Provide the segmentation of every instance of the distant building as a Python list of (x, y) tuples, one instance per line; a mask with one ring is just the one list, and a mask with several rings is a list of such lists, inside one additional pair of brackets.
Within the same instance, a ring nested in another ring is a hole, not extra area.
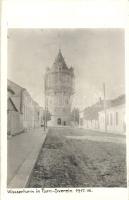
[(98, 116), (98, 112), (103, 109), (103, 101), (101, 100), (99, 101), (95, 104), (91, 106), (86, 108), (81, 112), (80, 125), (84, 127), (84, 128), (91, 129), (98, 129), (99, 127)]
[(40, 109), (39, 115), (39, 119), (40, 127), (43, 127), (44, 125), (44, 111), (43, 107), (38, 108)]
[(79, 114), (79, 109), (77, 108), (73, 108), (72, 112), (71, 113), (71, 122), (72, 126), (77, 127), (79, 124), (79, 117), (80, 119)]
[(51, 115), (51, 120), (49, 121), (49, 125), (55, 126), (59, 126), (61, 125), (63, 126), (72, 124), (71, 123), (71, 105), (72, 101), (71, 97), (73, 93), (74, 89), (74, 72), (72, 67), (70, 68), (68, 68), (62, 55), (61, 50), (59, 50), (59, 52), (52, 67), (51, 68), (47, 68), (45, 78), (45, 82), (46, 102), (46, 106)]
[(84, 122), (83, 124), (84, 118), (84, 111), (80, 111), (79, 115), (80, 113), (79, 118), (79, 126), (82, 127), (84, 126)]
[[(105, 132), (105, 128), (107, 131), (121, 133), (125, 132), (125, 95), (122, 95), (117, 98), (111, 101), (110, 107), (109, 105), (106, 109), (106, 114), (105, 116), (105, 111), (103, 110), (102, 109), (99, 113), (99, 124), (100, 130), (104, 130)], [(106, 116), (106, 120), (105, 118)]]
[(37, 128), (41, 126), (40, 123), (40, 108), (38, 103), (34, 101), (33, 103), (34, 105), (33, 104), (34, 108), (34, 128)]
[[(112, 100), (106, 100), (106, 110), (104, 110), (104, 101), (102, 100), (91, 106), (86, 108), (81, 112), (80, 117), (80, 126), (87, 129), (91, 129), (96, 130), (105, 131), (117, 133), (121, 133), (125, 132), (125, 95), (122, 95)], [(106, 116), (106, 120), (105, 117), (105, 115)], [(105, 114), (106, 112), (106, 115)]]
[(40, 107), (39, 116), (40, 126), (43, 127), (44, 127), (45, 123), (46, 122), (47, 122), (46, 125), (47, 127), (47, 125), (51, 119), (51, 116), (49, 111), (44, 109), (43, 107)]

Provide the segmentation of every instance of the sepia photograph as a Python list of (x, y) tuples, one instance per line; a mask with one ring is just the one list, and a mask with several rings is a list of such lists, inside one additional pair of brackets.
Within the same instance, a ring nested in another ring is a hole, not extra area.
[(125, 71), (125, 34), (124, 29), (120, 28), (18, 28), (9, 28), (7, 35), (8, 54), (7, 81), (7, 188), (101, 188), (127, 188), (126, 141), (126, 125), (125, 116), (126, 112)]

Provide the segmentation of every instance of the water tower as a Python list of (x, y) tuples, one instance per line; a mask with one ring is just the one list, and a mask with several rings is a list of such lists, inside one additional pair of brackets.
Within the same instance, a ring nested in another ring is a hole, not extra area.
[(51, 115), (51, 121), (49, 121), (49, 125), (54, 126), (69, 126), (71, 123), (71, 112), (72, 96), (74, 92), (74, 71), (72, 67), (69, 68), (65, 62), (64, 58), (60, 49), (59, 50), (58, 54), (51, 68), (47, 68), (46, 70), (45, 79), (45, 92), (46, 102), (46, 106), (49, 111)]

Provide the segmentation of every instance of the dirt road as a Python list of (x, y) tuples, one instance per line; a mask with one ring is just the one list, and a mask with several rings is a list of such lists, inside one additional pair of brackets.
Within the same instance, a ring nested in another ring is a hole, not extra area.
[(78, 129), (62, 128), (51, 128), (49, 131), (44, 144), (38, 160), (33, 171), (32, 176), (30, 180), (29, 187), (126, 187), (126, 156), (125, 137), (113, 134), (105, 134), (97, 132)]

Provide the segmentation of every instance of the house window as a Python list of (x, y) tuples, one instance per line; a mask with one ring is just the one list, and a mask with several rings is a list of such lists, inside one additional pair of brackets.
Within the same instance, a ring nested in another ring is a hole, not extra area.
[(59, 70), (63, 69), (62, 68), (61, 64), (60, 66), (59, 64)]
[(105, 121), (105, 116), (103, 114), (102, 118), (102, 122), (104, 125)]
[(110, 125), (112, 125), (112, 121), (113, 121), (112, 117), (112, 113), (110, 113)]
[(108, 126), (109, 124), (109, 115), (107, 113), (106, 118), (106, 122)]
[(39, 119), (39, 112), (37, 113), (38, 115), (38, 121)]
[(118, 112), (116, 112), (116, 125), (118, 125)]

